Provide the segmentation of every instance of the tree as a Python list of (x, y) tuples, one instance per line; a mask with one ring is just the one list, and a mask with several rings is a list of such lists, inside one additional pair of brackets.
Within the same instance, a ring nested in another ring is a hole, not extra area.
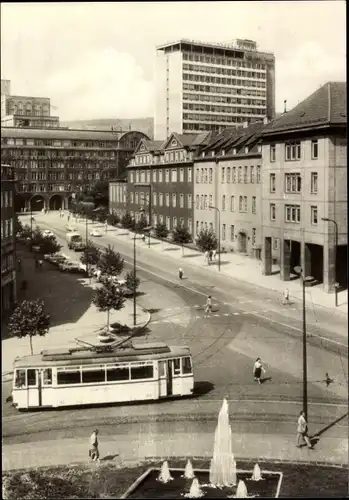
[(131, 291), (134, 295), (136, 292), (136, 291), (140, 284), (140, 279), (135, 275), (134, 270), (131, 270), (126, 276), (126, 282), (125, 284), (127, 289)]
[(217, 237), (216, 236), (212, 230), (204, 229), (206, 230), (201, 230), (197, 238), (196, 239), (196, 245), (198, 246), (200, 250), (204, 252), (217, 249), (218, 243)]
[(92, 303), (96, 306), (99, 311), (103, 312), (107, 312), (107, 331), (109, 331), (110, 317), (110, 310), (121, 310), (124, 306), (125, 301), (125, 297), (119, 285), (109, 282), (105, 281), (102, 286), (94, 290), (92, 298)]
[(45, 255), (46, 254), (50, 255), (54, 254), (58, 252), (62, 249), (62, 245), (59, 244), (56, 237), (54, 236), (43, 236), (42, 242), (40, 244), (40, 252)]
[(172, 231), (172, 238), (175, 243), (178, 243), (182, 245), (182, 256), (184, 253), (184, 247), (183, 245), (191, 242), (192, 241), (192, 237), (188, 229), (184, 227), (178, 226)]
[(106, 222), (108, 217), (108, 211), (107, 207), (98, 207), (94, 212), (98, 221), (102, 223)]
[(118, 276), (122, 272), (124, 265), (124, 260), (119, 253), (114, 251), (113, 247), (108, 245), (107, 249), (102, 253), (96, 267), (100, 270), (102, 275), (111, 276)]
[(97, 205), (102, 205), (106, 207), (108, 207), (109, 203), (109, 181), (105, 180), (99, 180), (92, 186), (88, 193), (88, 196), (92, 198), (96, 206)]
[(30, 226), (27, 224), (25, 224), (22, 228), (20, 234), (19, 232), (20, 237), (26, 239), (30, 239), (32, 232)]
[(14, 221), (14, 230), (15, 236), (21, 236), (23, 231), (23, 226), (17, 214), (15, 214)]
[(116, 214), (109, 214), (107, 218), (107, 220), (108, 224), (112, 226), (116, 226), (120, 221), (120, 219), (118, 215)]
[(86, 265), (87, 270), (89, 266), (96, 266), (98, 263), (101, 257), (101, 252), (99, 248), (92, 242), (88, 241), (86, 247), (82, 253), (80, 257), (80, 260), (82, 264)]
[(10, 318), (8, 328), (10, 336), (20, 338), (29, 336), (31, 352), (32, 356), (33, 354), (32, 337), (37, 336), (44, 336), (48, 333), (50, 325), (50, 315), (46, 314), (44, 310), (44, 301), (37, 299), (29, 302), (25, 300), (17, 306)]
[(140, 218), (136, 224), (136, 226), (135, 224), (136, 230), (141, 231), (147, 227), (148, 227), (148, 223), (146, 218), (144, 214), (142, 214)]
[(166, 224), (160, 222), (156, 225), (155, 229), (155, 233), (158, 238), (167, 238), (169, 231), (166, 225)]
[(121, 224), (123, 228), (132, 230), (135, 226), (135, 222), (130, 213), (129, 212), (125, 212), (121, 219)]

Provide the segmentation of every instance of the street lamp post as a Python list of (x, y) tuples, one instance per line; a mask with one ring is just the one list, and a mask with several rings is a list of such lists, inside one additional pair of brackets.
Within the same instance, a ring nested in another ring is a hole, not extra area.
[(137, 187), (147, 187), (149, 190), (149, 195), (148, 210), (149, 224), (150, 230), (149, 228), (148, 246), (150, 249), (150, 231), (152, 223), (152, 218), (151, 220), (152, 214), (152, 184), (148, 183), (135, 183), (134, 186)]
[(305, 277), (302, 268), (299, 266), (295, 267), (295, 272), (300, 276), (302, 283), (302, 308), (303, 330), (303, 409), (305, 416), (306, 421), (308, 421), (308, 409), (307, 386), (307, 344), (306, 321), (306, 292), (305, 294), (306, 283), (312, 281), (314, 277)]
[(209, 206), (209, 209), (212, 209), (217, 211), (218, 213), (218, 269), (220, 272), (221, 268), (221, 261), (220, 242), (220, 209), (217, 209), (219, 208), (213, 206)]
[(137, 232), (135, 232), (134, 235), (134, 246), (133, 265), (133, 271), (134, 277), (133, 275), (134, 280), (133, 293), (133, 316), (134, 326), (136, 326), (136, 279), (136, 236)]
[(337, 222), (333, 219), (325, 218), (321, 218), (322, 221), (328, 222), (332, 222), (335, 226), (335, 248), (334, 259), (335, 279), (335, 307), (339, 306), (338, 305), (338, 292), (337, 271), (337, 261), (338, 241), (338, 226)]

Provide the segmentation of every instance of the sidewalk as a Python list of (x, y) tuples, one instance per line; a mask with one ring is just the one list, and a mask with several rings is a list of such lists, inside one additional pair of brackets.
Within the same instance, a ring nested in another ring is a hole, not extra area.
[[(137, 433), (124, 433), (104, 438), (101, 432), (99, 436), (101, 459), (105, 456), (119, 455), (118, 459), (124, 461), (136, 461), (152, 457), (159, 457), (170, 460), (175, 457), (201, 457), (208, 458), (212, 457), (214, 435), (210, 433), (187, 432), (183, 433), (146, 433), (141, 431)], [(330, 438), (322, 437), (311, 451), (305, 447), (298, 449), (295, 445), (295, 435), (276, 435), (232, 433), (233, 452), (237, 462), (241, 459), (269, 459), (302, 462), (344, 464), (348, 464), (348, 441), (344, 438)], [(76, 438), (34, 442), (23, 444), (3, 445), (3, 470), (60, 465), (72, 463), (87, 462), (88, 436), (84, 438)]]
[[(167, 242), (163, 242), (155, 238), (151, 237), (151, 246), (149, 251), (165, 254), (179, 262), (178, 267), (182, 265), (185, 275), (185, 266), (192, 265), (206, 269), (208, 272), (219, 273), (229, 278), (250, 283), (260, 287), (279, 292), (281, 296), (285, 289), (289, 289), (291, 299), (302, 300), (302, 288), (299, 279), (285, 282), (280, 279), (279, 274), (268, 276), (262, 275), (262, 261), (254, 259), (250, 257), (234, 253), (227, 253), (221, 254), (221, 271), (218, 270), (218, 260), (209, 266), (204, 260), (204, 255), (199, 250), (195, 250), (185, 247), (183, 256), (181, 246)], [(321, 284), (313, 287), (307, 287), (306, 292), (308, 297), (315, 304), (348, 316), (348, 291), (346, 290), (339, 292), (338, 297), (338, 302), (339, 306), (335, 308), (335, 299), (334, 294), (328, 294), (322, 291)], [(133, 241), (134, 233), (124, 229), (110, 227), (109, 231), (114, 233), (116, 237), (120, 237), (124, 241)], [(144, 248), (148, 248), (148, 236), (144, 243)], [(278, 267), (274, 266), (273, 272), (277, 273)]]
[[(21, 279), (26, 278), (29, 284), (26, 299), (42, 298), (45, 303), (46, 312), (51, 315), (51, 322), (52, 326), (46, 337), (33, 337), (33, 349), (35, 354), (44, 349), (61, 346), (62, 347), (76, 345), (75, 338), (90, 340), (92, 335), (96, 338), (98, 333), (106, 324), (106, 313), (98, 311), (91, 301), (92, 290), (95, 284), (93, 279), (91, 285), (89, 279), (76, 275), (61, 273), (45, 261), (42, 272), (35, 272), (31, 255), (23, 249), (18, 252), (22, 261)], [(2, 374), (11, 373), (14, 358), (30, 354), (29, 338), (4, 338), (2, 342)], [(133, 328), (133, 304), (132, 300), (126, 300), (124, 308), (119, 311), (111, 311), (110, 316), (110, 323), (118, 322)], [(137, 327), (143, 327), (150, 322), (150, 314), (137, 304), (136, 313), (136, 319)]]

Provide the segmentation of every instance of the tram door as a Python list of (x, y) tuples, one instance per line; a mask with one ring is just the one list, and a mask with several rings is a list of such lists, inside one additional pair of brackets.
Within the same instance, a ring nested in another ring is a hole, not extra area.
[(33, 407), (37, 407), (41, 406), (41, 385), (40, 374), (39, 370), (35, 369), (27, 369), (27, 404), (28, 408)]
[(172, 360), (167, 360), (165, 361), (159, 361), (159, 397), (171, 396), (173, 392), (172, 387)]

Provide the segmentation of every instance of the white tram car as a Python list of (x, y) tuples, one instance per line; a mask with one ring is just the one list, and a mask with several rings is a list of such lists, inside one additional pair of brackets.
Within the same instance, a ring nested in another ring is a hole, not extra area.
[(128, 346), (100, 350), (83, 347), (56, 349), (43, 351), (39, 354), (16, 358), (14, 362), (13, 397), (13, 405), (18, 409), (28, 409), (112, 403), (136, 401), (155, 400), (164, 398), (189, 396), (193, 394), (194, 382), (192, 359), (189, 348), (185, 346), (168, 346), (162, 342), (139, 344), (131, 342)]

